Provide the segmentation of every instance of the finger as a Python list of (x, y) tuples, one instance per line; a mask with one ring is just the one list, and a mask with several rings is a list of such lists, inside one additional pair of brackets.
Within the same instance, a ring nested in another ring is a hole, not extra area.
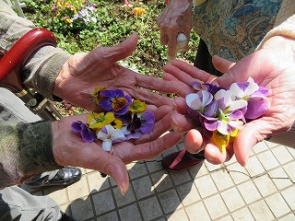
[(201, 134), (198, 130), (194, 129), (192, 129), (187, 133), (185, 137), (184, 142), (185, 149), (189, 152), (193, 154), (195, 154), (203, 150), (202, 144), (203, 142), (203, 138)]
[(174, 131), (179, 133), (183, 133), (188, 131), (194, 128), (198, 128), (199, 126), (199, 121), (198, 123), (197, 119), (192, 119), (191, 117), (177, 113), (178, 112), (173, 112), (171, 118), (171, 125)]
[[(213, 81), (216, 77), (202, 70), (197, 68), (194, 66), (182, 61), (176, 60), (174, 60), (171, 64), (178, 68), (181, 72), (179, 73), (175, 73), (175, 75), (178, 79), (187, 84), (191, 84), (192, 79), (196, 79), (200, 80), (204, 82), (209, 82)], [(182, 72), (186, 73), (184, 76), (182, 73)], [(187, 76), (189, 75), (190, 77)]]
[[(258, 143), (260, 142), (271, 133), (270, 131), (272, 127), (272, 126), (266, 123), (265, 123), (263, 119), (259, 119), (261, 120), (256, 120), (248, 123), (243, 126), (242, 130), (240, 130), (237, 136), (234, 141), (234, 151), (238, 162), (243, 166), (245, 166), (247, 162), (251, 149)], [(244, 141), (247, 140), (247, 142)]]
[(215, 54), (212, 58), (212, 62), (215, 68), (222, 73), (225, 73), (226, 72), (235, 65), (235, 63), (228, 60), (222, 58), (216, 55)]
[(170, 82), (173, 82), (178, 85), (178, 90), (177, 94), (180, 96), (184, 97), (189, 93), (193, 92), (191, 85), (188, 85), (183, 82), (179, 81), (175, 76), (169, 73), (165, 72), (164, 72), (162, 76), (163, 79)]
[(219, 148), (214, 144), (210, 143), (207, 143), (205, 147), (205, 157), (209, 163), (217, 165), (220, 164), (221, 164), (229, 160), (233, 155), (233, 147), (232, 143), (227, 146), (226, 151), (225, 153), (221, 152)]
[[(169, 37), (168, 44), (168, 60), (169, 58), (171, 62), (174, 58), (175, 60), (176, 54), (176, 50), (177, 40), (177, 36), (173, 37)], [(175, 36), (171, 34), (170, 36)]]

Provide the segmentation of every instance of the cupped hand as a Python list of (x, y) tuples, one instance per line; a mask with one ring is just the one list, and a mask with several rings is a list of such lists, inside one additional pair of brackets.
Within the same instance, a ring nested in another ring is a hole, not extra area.
[[(175, 0), (171, 0), (158, 18), (157, 23), (160, 29), (161, 36), (160, 41), (162, 45), (168, 45), (168, 55), (171, 59), (175, 58), (177, 42), (177, 37), (179, 33), (183, 33), (186, 37), (188, 43), (189, 41), (190, 34), (192, 27), (192, 1), (188, 0), (181, 0), (183, 1)], [(185, 50), (189, 49), (187, 44), (184, 49)]]
[(61, 71), (58, 75), (56, 79), (53, 91), (55, 95), (64, 99), (73, 104), (88, 110), (94, 110), (96, 106), (91, 95), (95, 87), (99, 87), (103, 86), (109, 89), (121, 89), (133, 97), (143, 101), (149, 104), (153, 104), (157, 106), (172, 104), (170, 98), (162, 96), (151, 91), (157, 91), (165, 93), (175, 93), (178, 89), (176, 85), (157, 78), (139, 74), (129, 69), (119, 65), (117, 61), (121, 60), (129, 56), (135, 49), (137, 44), (138, 35), (134, 33), (131, 37), (120, 44), (112, 47), (102, 47), (86, 53), (79, 53), (71, 56), (67, 62), (63, 66)]
[[(200, 70), (183, 62), (173, 61), (171, 65), (166, 67), (166, 71), (171, 71), (162, 77), (175, 82), (179, 81), (178, 84), (183, 86), (181, 92), (183, 96), (191, 91), (190, 84), (193, 79), (198, 79), (227, 88), (233, 83), (246, 81), (251, 76), (257, 84), (268, 88), (269, 92), (267, 100), (269, 108), (267, 112), (260, 118), (247, 123), (239, 132), (233, 143), (227, 147), (226, 153), (222, 154), (216, 146), (212, 143), (197, 130), (189, 130), (196, 127), (190, 120), (185, 125), (185, 120), (189, 119), (185, 115), (185, 103), (183, 98), (174, 101), (179, 113), (172, 116), (173, 127), (178, 127), (178, 131), (189, 131), (185, 139), (185, 146), (188, 151), (195, 153), (205, 148), (205, 155), (207, 160), (214, 164), (219, 164), (229, 160), (234, 153), (237, 160), (241, 165), (245, 165), (251, 148), (255, 145), (271, 135), (287, 131), (292, 125), (295, 119), (295, 110), (294, 106), (295, 92), (294, 86), (295, 82), (294, 73), (295, 69), (294, 54), (295, 44), (293, 40), (278, 36), (272, 38), (265, 43), (261, 49), (242, 59), (235, 64), (215, 56), (213, 62), (216, 68), (225, 74), (218, 78)], [(176, 74), (176, 68), (181, 71)]]
[(68, 117), (52, 123), (53, 139), (53, 151), (56, 163), (62, 166), (74, 166), (97, 170), (109, 175), (114, 178), (118, 185), (122, 194), (126, 193), (129, 183), (127, 171), (125, 164), (129, 163), (136, 160), (141, 160), (154, 158), (164, 151), (176, 145), (181, 139), (181, 135), (175, 132), (171, 132), (161, 136), (171, 128), (170, 120), (171, 116), (171, 106), (164, 105), (159, 108), (153, 108), (156, 119), (156, 123), (153, 131), (149, 134), (143, 136), (136, 140), (131, 140), (113, 144), (112, 149), (110, 153), (104, 151), (101, 147), (101, 141), (96, 141), (92, 143), (85, 143), (80, 136), (71, 130), (71, 125), (73, 121), (79, 120), (86, 123), (87, 114), (79, 115)]

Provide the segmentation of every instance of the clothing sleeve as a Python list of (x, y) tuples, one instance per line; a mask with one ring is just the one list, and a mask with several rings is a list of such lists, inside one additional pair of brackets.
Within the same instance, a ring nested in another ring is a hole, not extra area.
[[(41, 172), (48, 171), (60, 168), (55, 162), (52, 150), (52, 135), (51, 122), (40, 122), (34, 123), (0, 123), (0, 188), (20, 183), (28, 177)], [(25, 82), (28, 87), (32, 87), (45, 96), (49, 98), (53, 98), (52, 93), (53, 86), (56, 76), (60, 72), (62, 65), (66, 62), (70, 55), (62, 50), (51, 46), (46, 46), (35, 52), (23, 68), (28, 73), (28, 77)], [(2, 0), (0, 0), (0, 50), (5, 52), (9, 50), (16, 41), (26, 33), (35, 27), (32, 22), (17, 16), (7, 3)]]
[[(52, 93), (54, 82), (63, 65), (68, 59), (71, 55), (61, 49), (50, 46), (46, 46), (36, 51), (23, 68), (25, 72), (27, 77), (25, 81), (25, 85), (34, 89), (49, 99), (53, 99)], [(0, 50), (8, 51), (16, 41), (26, 33), (35, 27), (33, 23), (24, 18), (17, 16), (10, 6), (6, 4), (3, 0), (0, 0)]]
[(22, 123), (22, 122), (15, 124), (0, 124), (0, 129), (0, 189), (12, 185), (20, 183), (30, 176), (43, 172), (53, 170), (61, 167), (55, 163), (52, 148), (52, 141), (51, 122), (46, 122), (41, 121), (34, 123)]

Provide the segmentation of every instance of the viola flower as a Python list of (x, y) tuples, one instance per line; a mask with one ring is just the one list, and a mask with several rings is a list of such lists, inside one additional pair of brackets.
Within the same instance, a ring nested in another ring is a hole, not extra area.
[(72, 122), (71, 126), (72, 130), (76, 133), (80, 133), (80, 134), (82, 138), (85, 142), (90, 143), (97, 139), (96, 135), (94, 133), (91, 129), (88, 128), (88, 126), (80, 121), (75, 121), (77, 122)]
[(110, 151), (113, 143), (121, 142), (126, 140), (126, 138), (122, 131), (118, 129), (116, 129), (112, 126), (111, 125), (107, 125), (101, 129), (97, 134), (97, 139), (103, 140), (102, 141), (102, 146), (103, 150), (108, 151)]
[(200, 113), (202, 113), (205, 111), (205, 107), (212, 102), (213, 98), (213, 95), (208, 92), (204, 90), (202, 90), (197, 93), (192, 93), (186, 96), (186, 103), (188, 107), (192, 110), (192, 114), (191, 112), (192, 115), (194, 111), (196, 111)]
[(145, 102), (143, 102), (139, 100), (133, 100), (133, 101), (130, 106), (129, 109), (132, 113), (140, 113), (145, 111), (146, 110), (146, 106)]
[(96, 104), (100, 104), (99, 103), (103, 98), (104, 97), (100, 96), (100, 92), (106, 89), (105, 87), (95, 87), (94, 90), (91, 95), (95, 101)]
[(265, 102), (265, 97), (266, 99), (268, 93), (268, 89), (265, 88), (257, 85), (252, 78), (248, 78), (247, 82), (240, 82), (232, 84), (229, 89), (237, 98), (238, 99), (243, 99), (247, 101), (248, 102), (248, 106), (247, 111), (245, 114), (245, 118), (250, 119), (255, 119), (261, 116), (266, 112), (268, 108), (266, 103)]
[(115, 120), (115, 117), (113, 113), (112, 112), (102, 113), (104, 112), (98, 113), (93, 112), (89, 114), (87, 118), (87, 123), (91, 129), (100, 129), (104, 127), (105, 125), (110, 124)]
[(143, 134), (147, 134), (151, 132), (152, 132), (153, 129), (155, 124), (155, 116), (153, 112), (151, 111), (145, 111), (141, 116), (141, 121), (142, 125), (140, 129), (140, 130)]
[(226, 152), (226, 148), (229, 143), (233, 142), (235, 136), (236, 137), (238, 133), (238, 130), (233, 130), (231, 134), (226, 135), (219, 133), (217, 130), (213, 132), (211, 139), (211, 141), (217, 145), (222, 153), (224, 153)]
[(113, 122), (110, 124), (116, 129), (121, 129), (123, 125), (123, 123), (121, 119), (117, 118), (115, 118)]
[(131, 97), (128, 95), (124, 95), (124, 93), (123, 91), (119, 89), (114, 89), (116, 90), (104, 90), (100, 92), (100, 95), (104, 96), (104, 99), (98, 104), (104, 109), (107, 111), (112, 112), (117, 115), (124, 115), (128, 110), (132, 101)]

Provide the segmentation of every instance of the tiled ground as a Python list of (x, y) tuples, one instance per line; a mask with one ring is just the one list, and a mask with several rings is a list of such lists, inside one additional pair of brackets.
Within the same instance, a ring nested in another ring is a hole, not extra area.
[[(34, 194), (48, 194), (60, 204), (63, 210), (78, 220), (97, 221), (139, 221), (143, 220), (172, 221), (204, 221), (208, 220), (229, 221), (243, 220), (248, 221), (254, 220), (268, 221), (272, 220), (295, 221), (295, 150), (263, 141), (254, 148), (246, 168), (241, 167), (233, 158), (225, 167), (211, 165), (207, 161), (200, 167), (196, 167), (177, 173), (168, 173), (162, 169), (160, 162), (161, 157), (149, 162), (139, 162), (128, 165), (130, 177), (130, 188), (125, 196), (120, 195), (117, 187), (112, 178), (101, 178), (98, 172), (84, 169), (84, 175), (80, 181), (66, 188), (61, 189), (47, 188)], [(182, 148), (182, 143), (163, 154), (165, 155)]]

